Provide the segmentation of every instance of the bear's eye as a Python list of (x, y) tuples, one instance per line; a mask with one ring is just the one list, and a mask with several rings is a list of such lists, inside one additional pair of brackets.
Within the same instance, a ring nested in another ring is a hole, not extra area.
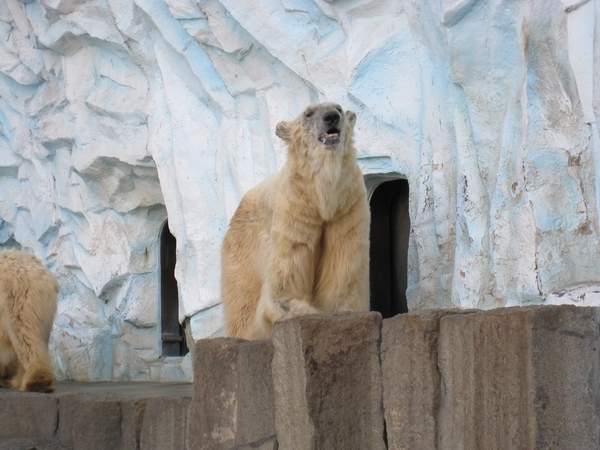
[(338, 106), (337, 105), (336, 110), (340, 113), (342, 113), (342, 108)]
[(305, 117), (308, 118), (309, 118), (314, 115), (314, 111), (309, 111), (305, 113)]

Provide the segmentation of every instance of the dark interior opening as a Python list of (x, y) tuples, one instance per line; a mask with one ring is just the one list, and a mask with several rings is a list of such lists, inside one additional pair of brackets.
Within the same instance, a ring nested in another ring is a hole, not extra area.
[(409, 204), (409, 190), (408, 181), (403, 179), (382, 182), (374, 190), (370, 201), (371, 215), (370, 246), (370, 300), (371, 310), (380, 312), (385, 319), (408, 311), (406, 298), (408, 246), (410, 229)]
[(171, 234), (167, 221), (162, 228), (160, 238), (160, 259), (161, 281), (161, 326), (162, 356), (185, 356), (189, 351), (186, 343), (185, 334), (183, 328), (179, 322), (179, 315), (178, 288), (175, 276), (176, 252), (176, 238)]

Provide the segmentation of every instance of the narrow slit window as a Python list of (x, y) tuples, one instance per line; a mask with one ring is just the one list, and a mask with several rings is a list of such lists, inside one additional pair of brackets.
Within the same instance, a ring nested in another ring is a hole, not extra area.
[(385, 181), (376, 186), (370, 198), (371, 217), (370, 246), (370, 292), (371, 310), (380, 312), (385, 319), (408, 311), (406, 298), (407, 278), (408, 245), (410, 229), (409, 206), (409, 190), (408, 181), (403, 179), (397, 179), (389, 181)]
[(183, 328), (179, 322), (179, 313), (178, 288), (175, 276), (176, 252), (176, 240), (170, 231), (168, 226), (168, 222), (165, 222), (160, 235), (160, 260), (161, 282), (161, 328), (162, 356), (185, 356), (189, 351), (186, 343), (185, 334)]

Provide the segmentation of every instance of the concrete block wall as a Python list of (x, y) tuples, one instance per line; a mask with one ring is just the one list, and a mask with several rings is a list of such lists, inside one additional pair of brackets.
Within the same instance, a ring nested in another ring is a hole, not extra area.
[(223, 338), (199, 341), (194, 350), (194, 384), (129, 383), (60, 383), (56, 394), (28, 394), (0, 388), (0, 449), (77, 450), (114, 449), (263, 450), (479, 450), (545, 450), (597, 450), (600, 446), (600, 407), (599, 308), (566, 306), (534, 306), (481, 311), (431, 310), (397, 316), (382, 321), (378, 313), (307, 316), (275, 324), (273, 340), (251, 341)]
[(57, 391), (51, 394), (23, 393), (7, 389), (0, 389), (0, 450), (124, 450), (151, 450), (184, 449), (188, 412), (193, 393), (191, 383), (124, 382), (114, 383), (80, 383), (62, 382), (57, 384)]
[[(250, 345), (246, 341), (222, 339), (198, 344), (196, 355), (196, 390), (188, 421), (188, 449), (336, 450), (341, 449), (439, 450), (514, 449), (592, 450), (600, 448), (599, 309), (569, 306), (536, 306), (508, 308), (486, 311), (432, 310), (402, 315), (382, 321), (377, 313), (307, 316), (276, 324), (272, 341), (261, 341)], [(253, 360), (265, 370), (245, 371), (244, 365)], [(252, 439), (240, 439), (243, 429), (255, 429)], [(212, 348), (210, 357), (199, 360), (207, 347)], [(227, 443), (222, 442), (224, 429), (229, 430)]]

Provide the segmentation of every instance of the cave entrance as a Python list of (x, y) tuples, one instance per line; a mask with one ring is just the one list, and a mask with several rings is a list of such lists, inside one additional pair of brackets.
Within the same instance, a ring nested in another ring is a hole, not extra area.
[(371, 212), (370, 247), (370, 310), (380, 312), (383, 318), (388, 318), (408, 311), (406, 298), (408, 249), (410, 228), (409, 205), (409, 188), (408, 181), (404, 179), (391, 179), (387, 177), (374, 177), (365, 181), (370, 195), (369, 200)]
[(186, 343), (185, 334), (183, 328), (179, 322), (179, 311), (178, 288), (175, 276), (176, 254), (176, 240), (170, 231), (168, 225), (168, 221), (165, 221), (160, 234), (160, 262), (161, 284), (161, 330), (162, 352), (162, 357), (173, 356), (185, 356), (189, 351)]

